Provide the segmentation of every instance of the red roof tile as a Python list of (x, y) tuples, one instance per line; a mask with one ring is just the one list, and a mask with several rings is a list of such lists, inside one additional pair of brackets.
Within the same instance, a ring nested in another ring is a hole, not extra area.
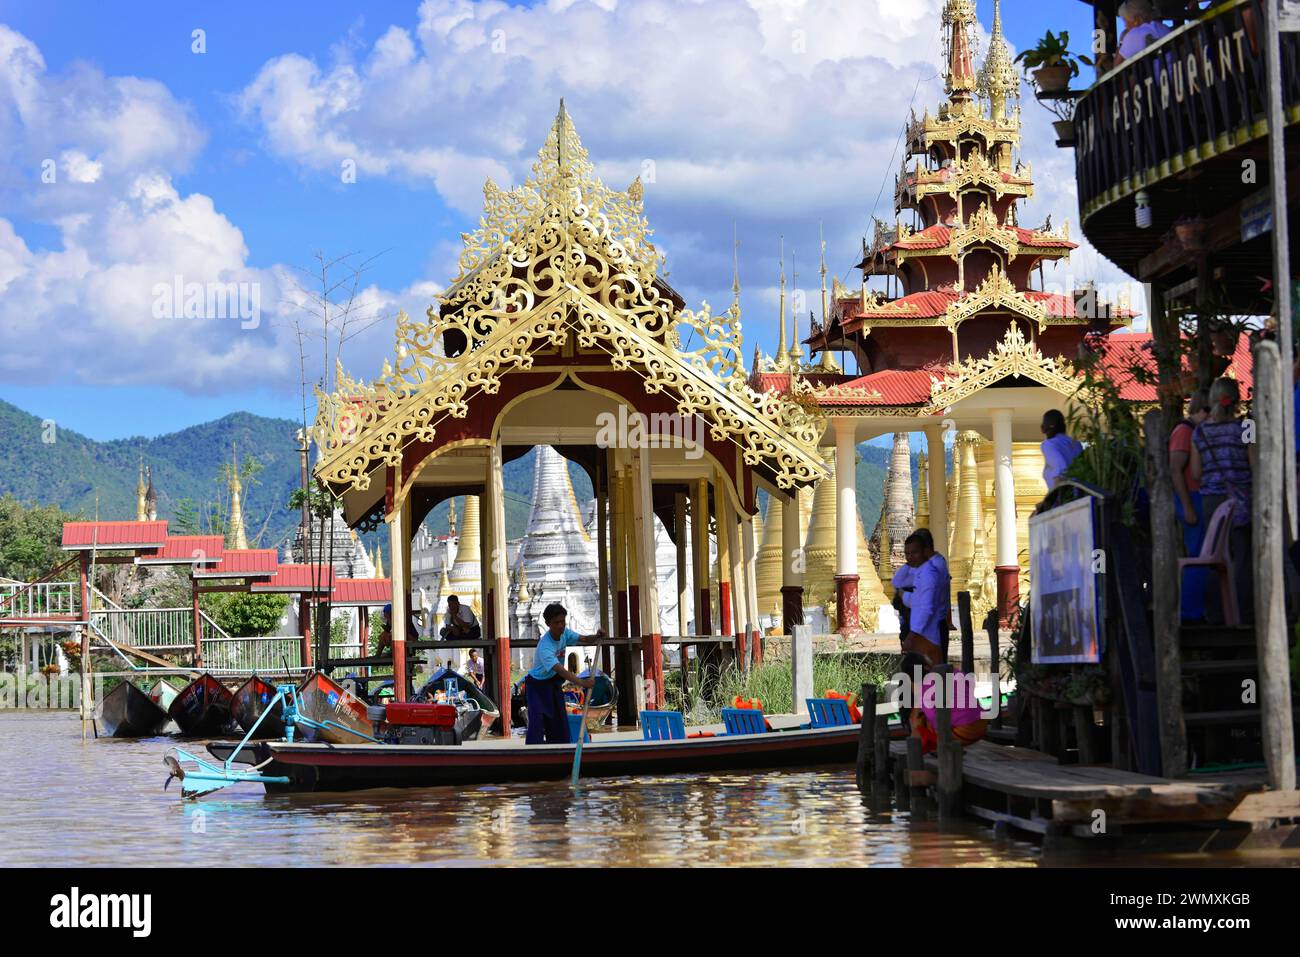
[(224, 541), (221, 535), (183, 535), (179, 536), (169, 536), (162, 548), (150, 550), (139, 555), (135, 561), (139, 564), (191, 564), (197, 562), (215, 564), (221, 561), (224, 550)]
[[(1140, 367), (1154, 376), (1156, 368), (1155, 358), (1151, 348), (1152, 338), (1151, 333), (1113, 334), (1107, 341), (1107, 349), (1101, 361), (1102, 367), (1119, 386), (1122, 398), (1134, 402), (1153, 403), (1158, 401), (1155, 384), (1135, 381), (1134, 370)], [(1249, 337), (1243, 334), (1238, 340), (1234, 354), (1228, 366), (1228, 373), (1237, 379), (1243, 399), (1248, 399), (1253, 385), (1253, 361)]]
[(362, 605), (379, 605), (391, 603), (392, 587), (391, 579), (336, 579), (330, 603), (341, 606)]
[(66, 550), (112, 549), (128, 549), (152, 547), (161, 547), (167, 540), (167, 520), (150, 521), (66, 522), (63, 527), (62, 548)]
[(196, 568), (192, 574), (198, 578), (249, 578), (268, 577), (274, 574), (279, 564), (275, 549), (223, 550), (221, 558), (221, 562), (214, 567)]
[(275, 574), (269, 581), (253, 583), (249, 589), (254, 592), (315, 592), (324, 593), (331, 589), (334, 579), (333, 569), (324, 565), (283, 564), (279, 566)]
[[(840, 386), (840, 395), (824, 396), (819, 399), (820, 406), (864, 405), (890, 406), (903, 405), (921, 405), (928, 402), (931, 392), (931, 377), (943, 378), (943, 371), (922, 368), (902, 370), (884, 370), (851, 380)], [(872, 397), (871, 393), (879, 393), (879, 398)], [(859, 390), (866, 395), (853, 395)]]

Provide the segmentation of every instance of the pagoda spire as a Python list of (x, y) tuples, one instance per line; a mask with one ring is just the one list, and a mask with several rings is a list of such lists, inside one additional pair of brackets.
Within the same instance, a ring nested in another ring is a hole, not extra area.
[(237, 453), (232, 443), (232, 467), (229, 480), (229, 488), (231, 499), (227, 538), (232, 549), (247, 549), (248, 546), (242, 512), (241, 491)]
[(979, 75), (979, 92), (990, 101), (990, 118), (996, 122), (1006, 118), (1008, 99), (1018, 98), (1020, 81), (1003, 32), (1000, 7), (1001, 0), (994, 0), (994, 17), (988, 52)]
[(945, 90), (953, 104), (970, 102), (977, 87), (977, 81), (974, 68), (974, 57), (971, 34), (976, 22), (975, 0), (945, 0), (942, 16), (944, 51)]
[(780, 266), (779, 295), (779, 322), (780, 336), (774, 366), (778, 371), (786, 368), (788, 364), (786, 333), (786, 280), (784, 266), (783, 234), (780, 238), (780, 247), (779, 262)]
[(150, 466), (146, 471), (148, 483), (145, 495), (145, 508), (146, 516), (149, 521), (153, 521), (157, 519), (157, 496), (152, 477), (152, 467)]
[(733, 311), (736, 319), (738, 320), (740, 316), (740, 287), (738, 257), (738, 253), (740, 244), (738, 238), (735, 221), (733, 219)]
[(138, 481), (136, 489), (136, 521), (146, 521), (148, 517), (147, 512), (147, 508), (146, 495), (147, 491), (145, 482), (143, 457), (141, 456), (138, 472)]
[[(788, 364), (792, 372), (800, 371), (802, 352), (800, 345), (798, 331), (798, 313), (796, 308), (792, 313), (793, 324), (792, 331), (792, 339), (787, 354)], [(797, 266), (793, 249), (792, 250), (792, 278), (795, 288), (795, 298), (798, 302), (798, 279)]]
[(382, 560), (382, 550), (380, 545), (376, 544), (374, 555), (375, 579), (383, 579), (386, 577)]

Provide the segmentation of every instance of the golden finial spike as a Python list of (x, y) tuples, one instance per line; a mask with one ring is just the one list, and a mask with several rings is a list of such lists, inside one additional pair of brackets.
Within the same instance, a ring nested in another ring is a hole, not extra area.
[(825, 250), (824, 231), (823, 224), (819, 221), (820, 268), (821, 288), (821, 303), (822, 307), (821, 318), (824, 328), (827, 321), (828, 309), (827, 288), (826, 281), (827, 271), (825, 263)]
[(783, 369), (787, 362), (786, 321), (786, 280), (784, 266), (783, 234), (779, 239), (780, 247), (779, 262), (780, 266), (779, 295), (779, 342), (775, 362), (776, 368)]
[(738, 238), (737, 227), (733, 219), (733, 307), (738, 317), (740, 309), (740, 286), (738, 260), (738, 253), (740, 245)]

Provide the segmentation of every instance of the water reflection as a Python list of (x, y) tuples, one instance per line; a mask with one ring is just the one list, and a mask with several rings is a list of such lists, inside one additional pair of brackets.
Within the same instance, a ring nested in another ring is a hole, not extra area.
[(379, 790), (347, 794), (265, 795), (259, 786), (241, 785), (195, 803), (182, 803), (174, 789), (163, 793), (165, 739), (82, 741), (75, 717), (17, 713), (0, 715), (0, 749), (8, 770), (0, 782), (0, 865), (317, 865), (352, 864), (712, 866), (906, 866), (1035, 865), (1041, 856), (1034, 844), (1002, 838), (971, 822), (943, 828), (893, 807), (889, 790), (859, 795), (852, 770), (793, 770), (761, 774), (680, 775), (585, 781), (576, 798), (566, 783)]

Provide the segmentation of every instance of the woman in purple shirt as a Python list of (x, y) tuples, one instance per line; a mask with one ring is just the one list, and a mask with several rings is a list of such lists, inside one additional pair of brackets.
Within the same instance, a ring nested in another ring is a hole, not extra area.
[(1054, 488), (1062, 474), (1082, 451), (1082, 445), (1068, 434), (1064, 416), (1059, 410), (1053, 409), (1044, 413), (1040, 428), (1045, 438), (1041, 445), (1041, 449), (1045, 462), (1043, 477), (1049, 491)]

